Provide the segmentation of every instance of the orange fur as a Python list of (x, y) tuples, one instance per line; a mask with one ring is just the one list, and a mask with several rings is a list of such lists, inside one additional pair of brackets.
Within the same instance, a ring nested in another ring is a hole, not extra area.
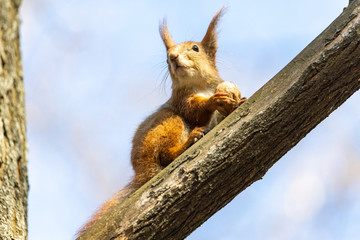
[(172, 93), (171, 98), (156, 111), (142, 122), (134, 135), (131, 156), (131, 161), (135, 174), (132, 182), (104, 205), (80, 231), (80, 234), (95, 223), (104, 213), (108, 211), (116, 204), (148, 181), (205, 134), (208, 128), (212, 127), (224, 117), (231, 113), (242, 101), (240, 92), (235, 84), (223, 81), (219, 75), (215, 63), (215, 56), (217, 49), (216, 26), (225, 9), (221, 9), (212, 19), (204, 38), (201, 42), (187, 42), (176, 44), (170, 36), (165, 19), (160, 27), (160, 34), (166, 47), (169, 70), (172, 80)]

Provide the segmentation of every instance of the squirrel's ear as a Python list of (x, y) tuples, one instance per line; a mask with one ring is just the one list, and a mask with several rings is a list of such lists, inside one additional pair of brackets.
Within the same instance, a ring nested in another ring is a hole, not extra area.
[(175, 43), (171, 37), (168, 30), (167, 25), (166, 19), (164, 18), (162, 23), (160, 23), (159, 30), (161, 37), (165, 45), (167, 50), (173, 46), (175, 45)]
[(201, 42), (202, 46), (204, 47), (205, 51), (212, 61), (213, 60), (215, 63), (215, 56), (217, 49), (217, 37), (216, 28), (219, 21), (223, 14), (225, 13), (226, 7), (223, 7), (218, 11), (212, 19), (212, 20), (207, 30), (206, 34)]

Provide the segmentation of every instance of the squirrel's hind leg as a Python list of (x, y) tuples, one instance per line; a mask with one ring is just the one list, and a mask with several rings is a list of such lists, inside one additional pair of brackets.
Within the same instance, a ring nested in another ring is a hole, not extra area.
[(207, 127), (195, 127), (190, 133), (188, 139), (187, 137), (186, 141), (180, 144), (170, 148), (162, 155), (164, 156), (161, 160), (162, 165), (167, 165), (170, 163), (177, 157), (181, 154), (188, 148), (196, 142), (206, 134), (209, 130)]

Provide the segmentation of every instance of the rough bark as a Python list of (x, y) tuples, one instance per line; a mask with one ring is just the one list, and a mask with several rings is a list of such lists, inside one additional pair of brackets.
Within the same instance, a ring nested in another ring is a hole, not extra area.
[(159, 174), (123, 202), (118, 204), (113, 211), (108, 213), (78, 239), (183, 239), (245, 189), (254, 182), (262, 178), (267, 171), (288, 151), (298, 143), (302, 138), (360, 88), (360, 0), (356, 0), (322, 33), (282, 70), (259, 90), (244, 104)]
[(0, 239), (27, 239), (27, 199), (28, 191), (26, 139), (24, 95), (23, 76), (20, 50), (19, 43), (19, 19), (18, 12), (21, 1), (12, 0), (0, 0)]

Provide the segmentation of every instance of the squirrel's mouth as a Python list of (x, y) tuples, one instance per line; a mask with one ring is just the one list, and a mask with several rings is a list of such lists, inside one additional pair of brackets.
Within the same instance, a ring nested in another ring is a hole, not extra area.
[(175, 68), (175, 73), (179, 75), (179, 76), (183, 76), (188, 74), (188, 67), (181, 65), (176, 65)]
[(182, 71), (180, 72), (186, 71), (184, 70), (188, 67), (183, 64), (177, 61), (173, 61), (172, 64), (173, 69), (175, 72)]
[(180, 68), (184, 68), (185, 66), (185, 65), (178, 61), (173, 61), (173, 65), (175, 66), (175, 69)]
[(186, 67), (182, 65), (178, 64), (175, 64), (175, 70), (181, 69), (185, 69)]
[(182, 76), (187, 75), (191, 67), (189, 66), (179, 58), (172, 59), (170, 58), (169, 57), (168, 62), (170, 66), (170, 69), (173, 74), (178, 74), (176, 75)]

